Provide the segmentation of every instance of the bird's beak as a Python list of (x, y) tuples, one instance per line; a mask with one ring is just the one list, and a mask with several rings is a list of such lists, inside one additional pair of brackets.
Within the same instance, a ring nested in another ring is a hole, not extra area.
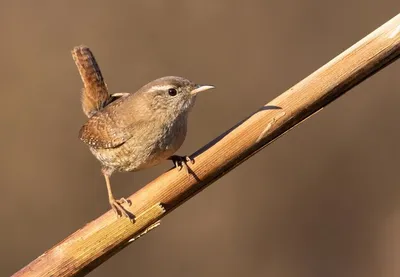
[(213, 87), (215, 86), (207, 85), (196, 85), (196, 88), (191, 91), (190, 94), (192, 95), (196, 95), (197, 93), (211, 89), (215, 88)]

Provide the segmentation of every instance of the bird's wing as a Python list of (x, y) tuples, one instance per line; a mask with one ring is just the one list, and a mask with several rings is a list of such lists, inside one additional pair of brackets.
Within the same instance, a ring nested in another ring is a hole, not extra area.
[(136, 132), (135, 131), (150, 123), (149, 114), (149, 110), (146, 105), (146, 99), (142, 97), (138, 98), (136, 93), (121, 93), (114, 96), (118, 98), (103, 109), (92, 116), (81, 128), (79, 134), (79, 138), (88, 145), (94, 148), (114, 148), (121, 145), (131, 138)]
[(110, 114), (106, 113), (99, 113), (101, 114), (96, 114), (89, 119), (87, 123), (82, 126), (79, 133), (79, 138), (84, 142), (90, 146), (94, 148), (114, 148), (120, 146), (132, 137), (134, 130), (133, 130), (135, 126), (132, 124), (122, 122), (114, 120)]

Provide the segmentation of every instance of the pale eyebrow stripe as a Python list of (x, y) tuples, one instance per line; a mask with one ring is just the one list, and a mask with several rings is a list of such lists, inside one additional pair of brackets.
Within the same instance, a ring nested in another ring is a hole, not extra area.
[(159, 86), (154, 86), (148, 91), (155, 91), (162, 90), (166, 90), (170, 88), (176, 88), (172, 85), (157, 85)]

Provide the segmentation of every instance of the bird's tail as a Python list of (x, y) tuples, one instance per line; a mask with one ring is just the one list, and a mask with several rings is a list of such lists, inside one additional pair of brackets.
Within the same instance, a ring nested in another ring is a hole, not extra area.
[(81, 98), (83, 112), (89, 117), (90, 117), (96, 112), (100, 110), (104, 107), (110, 102), (111, 98), (108, 91), (107, 86), (105, 82), (99, 67), (91, 50), (86, 46), (81, 45), (76, 47), (72, 51), (72, 56), (75, 62), (79, 72), (84, 85)]

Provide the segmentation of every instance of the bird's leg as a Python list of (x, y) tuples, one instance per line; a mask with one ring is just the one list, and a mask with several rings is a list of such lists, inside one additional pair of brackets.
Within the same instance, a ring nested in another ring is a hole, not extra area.
[(178, 171), (182, 170), (184, 168), (187, 175), (191, 174), (190, 173), (189, 168), (187, 163), (189, 162), (192, 164), (194, 164), (195, 160), (188, 156), (183, 156), (173, 155), (169, 157), (168, 160), (171, 160), (174, 164), (177, 169), (178, 167)]
[(132, 221), (134, 219), (133, 215), (128, 212), (123, 206), (122, 204), (126, 204), (131, 205), (130, 201), (124, 198), (119, 199), (121, 200), (116, 200), (113, 195), (110, 182), (110, 176), (111, 174), (105, 169), (103, 169), (102, 172), (104, 176), (106, 183), (108, 194), (109, 202), (113, 210), (114, 210), (118, 217), (124, 216), (128, 218)]

